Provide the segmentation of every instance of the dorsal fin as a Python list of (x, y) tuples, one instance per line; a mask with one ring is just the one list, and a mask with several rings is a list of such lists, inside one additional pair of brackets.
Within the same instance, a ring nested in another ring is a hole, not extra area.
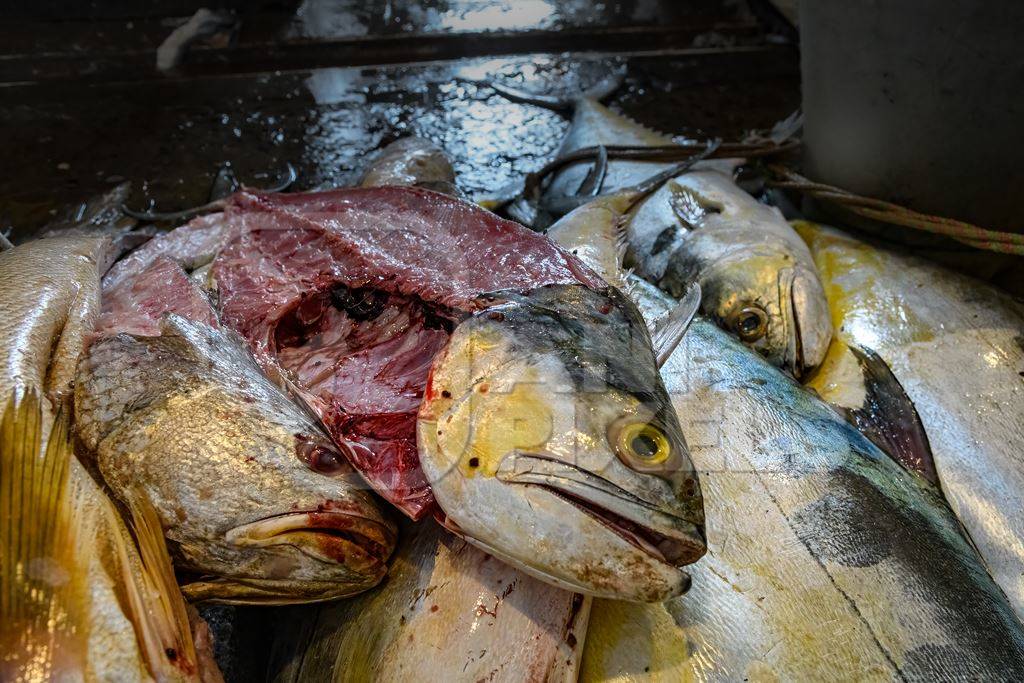
[(857, 361), (864, 379), (865, 396), (862, 405), (856, 408), (839, 408), (839, 412), (856, 428), (883, 451), (906, 469), (919, 473), (935, 485), (939, 483), (928, 438), (915, 406), (889, 367), (879, 355), (869, 348), (849, 345), (849, 349)]

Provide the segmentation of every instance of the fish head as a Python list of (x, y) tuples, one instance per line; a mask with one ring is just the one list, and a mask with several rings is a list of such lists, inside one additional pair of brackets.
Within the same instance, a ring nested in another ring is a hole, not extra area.
[(658, 372), (646, 327), (636, 308), (614, 286), (600, 291), (577, 285), (555, 285), (520, 293), (500, 293), (486, 307), (456, 327), (446, 348), (436, 357), (418, 417), (417, 434), (421, 464), (449, 527), (484, 550), (551, 584), (592, 595), (639, 601), (660, 601), (685, 591), (690, 579), (681, 568), (704, 554), (703, 504), (699, 485), (678, 420)]
[(200, 575), (182, 589), (191, 600), (205, 599), (232, 604), (280, 604), (314, 602), (350, 596), (372, 587), (382, 579), (397, 537), (394, 525), (381, 514), (365, 484), (330, 439), (318, 430), (299, 431), (264, 424), (260, 440), (244, 451), (237, 451), (239, 460), (225, 459), (209, 466), (198, 460), (199, 476), (206, 481), (231, 481), (231, 486), (205, 487), (213, 495), (205, 501), (174, 493), (175, 514), (185, 514), (172, 531), (179, 552)]
[(94, 342), (77, 370), (75, 402), (76, 429), (84, 445), (94, 453), (100, 473), (115, 495), (125, 501), (142, 494), (157, 512), (177, 565), (193, 579), (182, 589), (190, 599), (245, 604), (277, 604), (334, 599), (375, 586), (384, 575), (396, 534), (393, 524), (384, 517), (370, 492), (314, 418), (265, 376), (233, 335), (172, 314), (162, 320), (160, 337), (121, 334)]
[(770, 362), (789, 371), (799, 379), (823, 361), (832, 336), (831, 318), (823, 288), (814, 268), (798, 262), (787, 252), (770, 253), (745, 255), (737, 259), (724, 259), (703, 273), (700, 278), (703, 293), (702, 308), (722, 327), (732, 332), (747, 345), (760, 353)]

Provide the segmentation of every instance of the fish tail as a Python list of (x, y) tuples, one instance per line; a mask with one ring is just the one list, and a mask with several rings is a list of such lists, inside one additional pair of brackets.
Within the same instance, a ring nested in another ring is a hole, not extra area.
[(572, 90), (554, 94), (536, 94), (523, 89), (517, 88), (494, 82), (486, 82), (482, 84), (491, 88), (509, 100), (538, 106), (558, 111), (571, 110), (579, 100), (589, 100), (600, 101), (606, 98), (620, 88), (624, 81), (626, 71), (624, 67), (615, 70), (584, 90)]
[(72, 540), (75, 526), (67, 493), (69, 468), (73, 453), (66, 414), (60, 410), (46, 439), (42, 401), (34, 390), (8, 397), (0, 423), (0, 650), (7, 655), (0, 664), (0, 680), (19, 680), (26, 676), (43, 679), (57, 678), (85, 670), (85, 652), (82, 646), (87, 596), (79, 573), (75, 571)]

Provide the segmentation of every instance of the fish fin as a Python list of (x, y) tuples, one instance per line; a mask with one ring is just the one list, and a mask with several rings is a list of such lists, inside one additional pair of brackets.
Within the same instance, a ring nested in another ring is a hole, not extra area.
[(68, 495), (68, 470), (73, 455), (66, 412), (59, 411), (49, 434), (45, 435), (44, 400), (34, 390), (10, 396), (0, 420), (0, 589), (0, 650), (6, 655), (0, 663), (0, 679), (20, 680), (26, 666), (59, 677), (77, 670), (84, 675), (86, 666), (85, 637), (75, 629), (90, 622), (84, 618), (88, 600), (73, 554), (74, 522)]
[(608, 167), (608, 155), (606, 147), (602, 145), (598, 149), (598, 154), (593, 164), (577, 190), (577, 196), (586, 197), (593, 197), (598, 195), (605, 179)]
[(919, 473), (933, 484), (939, 483), (927, 434), (915, 406), (885, 361), (869, 348), (850, 345), (850, 349), (857, 361), (864, 378), (865, 396), (862, 406), (858, 408), (847, 408), (839, 410), (852, 425), (884, 452), (906, 469)]
[(683, 296), (675, 307), (665, 315), (654, 323), (651, 335), (656, 358), (657, 366), (662, 367), (684, 336), (695, 315), (699, 309), (701, 301), (701, 286), (695, 281), (690, 284)]
[(14, 248), (13, 244), (4, 233), (0, 232), (0, 252), (6, 251)]
[[(118, 533), (112, 534), (120, 556), (124, 584), (141, 648), (148, 668), (157, 680), (172, 678), (198, 678), (197, 660), (190, 622), (183, 597), (177, 583), (157, 512), (144, 494), (131, 490), (125, 496), (135, 547), (129, 546), (130, 538)], [(116, 511), (111, 503), (107, 511), (112, 526), (119, 526)], [(135, 572), (129, 558), (133, 550), (137, 551), (140, 565)]]
[(634, 193), (634, 205), (656, 191), (667, 182), (690, 171), (694, 165), (706, 159), (717, 151), (722, 142), (718, 137), (707, 142), (704, 150), (690, 157), (646, 178), (625, 191)]
[(571, 110), (580, 99), (588, 99), (600, 101), (606, 98), (621, 87), (627, 71), (623, 65), (584, 90), (562, 93), (555, 95), (545, 95), (532, 93), (526, 90), (505, 85), (490, 81), (485, 81), (480, 84), (491, 88), (507, 99), (516, 102), (534, 105), (557, 111)]

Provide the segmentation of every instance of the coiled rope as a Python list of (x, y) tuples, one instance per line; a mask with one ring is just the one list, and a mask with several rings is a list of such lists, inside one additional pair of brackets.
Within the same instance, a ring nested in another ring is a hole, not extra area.
[(1001, 253), (1024, 256), (1024, 234), (988, 230), (962, 221), (922, 213), (885, 201), (864, 197), (830, 185), (815, 182), (780, 164), (766, 164), (766, 168), (776, 178), (768, 183), (774, 187), (801, 192), (816, 199), (836, 204), (858, 215), (885, 223), (903, 226), (949, 237), (974, 248)]

